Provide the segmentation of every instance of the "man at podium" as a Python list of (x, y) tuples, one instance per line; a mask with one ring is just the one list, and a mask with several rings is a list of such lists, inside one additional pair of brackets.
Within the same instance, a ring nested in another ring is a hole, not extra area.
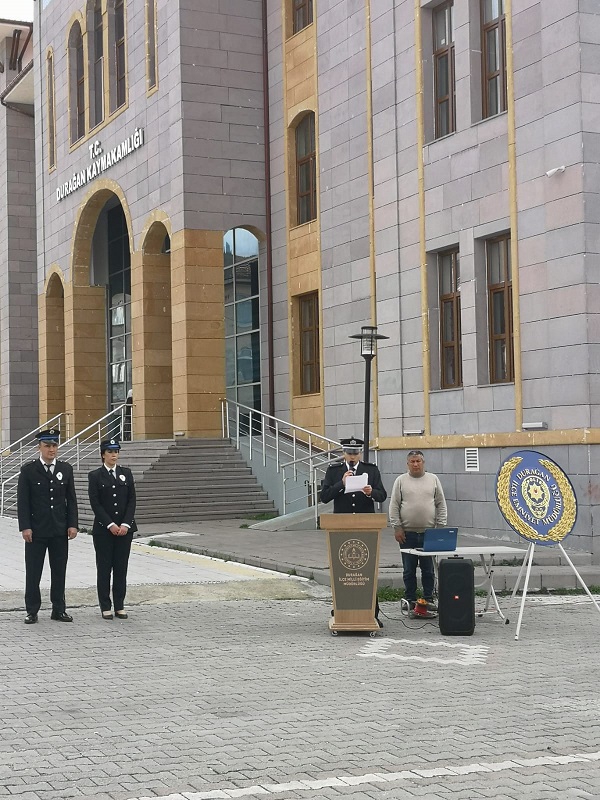
[[(333, 510), (335, 514), (375, 513), (374, 502), (382, 503), (386, 500), (387, 496), (378, 467), (374, 464), (361, 462), (360, 456), (364, 443), (361, 439), (353, 437), (340, 440), (343, 451), (343, 461), (330, 465), (322, 483), (320, 499), (324, 504), (333, 500)], [(350, 485), (346, 486), (348, 479), (363, 476), (363, 487), (353, 492)], [(375, 617), (380, 627), (384, 626), (379, 619), (379, 605), (376, 599)]]
[[(360, 455), (364, 444), (362, 440), (352, 437), (340, 441), (343, 451), (343, 460), (339, 463), (332, 464), (327, 471), (321, 487), (321, 502), (326, 503), (334, 501), (333, 513), (374, 513), (374, 502), (382, 503), (386, 500), (387, 496), (378, 467), (373, 464), (361, 462)], [(359, 477), (365, 474), (367, 482), (362, 488), (355, 491), (346, 491), (346, 483), (348, 478)]]

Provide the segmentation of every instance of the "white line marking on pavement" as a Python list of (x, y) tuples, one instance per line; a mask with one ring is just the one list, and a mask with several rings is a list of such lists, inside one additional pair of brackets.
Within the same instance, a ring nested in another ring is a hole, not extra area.
[(311, 791), (333, 787), (337, 788), (380, 783), (387, 784), (407, 780), (416, 781), (435, 777), (465, 775), (475, 773), (494, 773), (517, 770), (540, 766), (556, 766), (573, 763), (587, 763), (600, 760), (600, 751), (584, 754), (545, 756), (530, 758), (518, 757), (500, 762), (484, 762), (443, 767), (415, 768), (398, 772), (382, 773), (370, 773), (359, 776), (342, 776), (311, 780), (297, 780), (286, 783), (257, 785), (240, 788), (229, 788), (171, 794), (157, 798), (156, 796), (131, 798), (130, 800), (227, 800), (238, 797), (246, 797), (302, 791)]
[[(435, 662), (445, 664), (475, 665), (484, 663), (487, 658), (489, 647), (481, 645), (468, 645), (461, 643), (436, 642), (421, 640), (412, 641), (403, 639), (399, 640), (386, 637), (367, 641), (357, 655), (361, 657), (373, 657), (385, 659), (394, 659), (406, 661)], [(434, 655), (427, 655), (427, 648), (437, 648), (442, 650)], [(446, 656), (445, 649), (452, 651)], [(400, 652), (392, 652), (397, 647)], [(419, 653), (419, 649), (423, 649), (423, 653)]]

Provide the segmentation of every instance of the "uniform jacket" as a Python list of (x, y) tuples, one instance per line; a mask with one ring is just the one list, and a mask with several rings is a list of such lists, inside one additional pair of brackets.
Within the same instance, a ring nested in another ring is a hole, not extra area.
[(34, 538), (46, 538), (66, 536), (68, 528), (78, 528), (78, 513), (72, 466), (64, 461), (57, 460), (52, 475), (48, 474), (39, 458), (22, 466), (19, 477), (17, 495), (17, 506), (19, 527), (20, 531), (32, 529)]
[(345, 494), (344, 485), (341, 479), (347, 470), (346, 462), (339, 464), (331, 465), (327, 471), (321, 487), (321, 501), (328, 504), (333, 498), (334, 504), (333, 513), (374, 513), (374, 502), (382, 502), (386, 500), (387, 494), (383, 486), (378, 466), (369, 463), (359, 462), (355, 474), (360, 475), (364, 473), (368, 473), (368, 482), (372, 489), (372, 494), (369, 498), (362, 492), (351, 493)]
[(115, 470), (116, 480), (112, 480), (107, 470), (104, 466), (90, 472), (88, 476), (88, 487), (90, 504), (95, 516), (92, 530), (93, 534), (109, 533), (108, 526), (113, 523), (119, 526), (123, 524), (130, 525), (129, 530), (133, 533), (137, 531), (137, 526), (134, 518), (136, 506), (136, 496), (134, 480), (130, 469), (116, 465)]

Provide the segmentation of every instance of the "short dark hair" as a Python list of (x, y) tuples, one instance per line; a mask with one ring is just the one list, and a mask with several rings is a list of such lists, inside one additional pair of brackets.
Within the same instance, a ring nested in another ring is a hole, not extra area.
[(407, 457), (407, 458), (413, 456), (419, 456), (424, 457), (424, 453), (420, 450), (412, 450), (408, 452)]

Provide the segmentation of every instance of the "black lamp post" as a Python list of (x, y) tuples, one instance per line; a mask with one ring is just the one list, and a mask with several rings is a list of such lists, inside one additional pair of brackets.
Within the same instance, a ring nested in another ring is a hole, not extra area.
[(365, 390), (364, 413), (364, 431), (363, 438), (364, 442), (363, 461), (368, 463), (369, 451), (370, 406), (371, 370), (371, 362), (376, 355), (377, 345), (377, 341), (390, 338), (377, 333), (377, 326), (362, 326), (360, 334), (351, 335), (349, 338), (358, 339), (361, 341), (361, 354), (365, 361)]

